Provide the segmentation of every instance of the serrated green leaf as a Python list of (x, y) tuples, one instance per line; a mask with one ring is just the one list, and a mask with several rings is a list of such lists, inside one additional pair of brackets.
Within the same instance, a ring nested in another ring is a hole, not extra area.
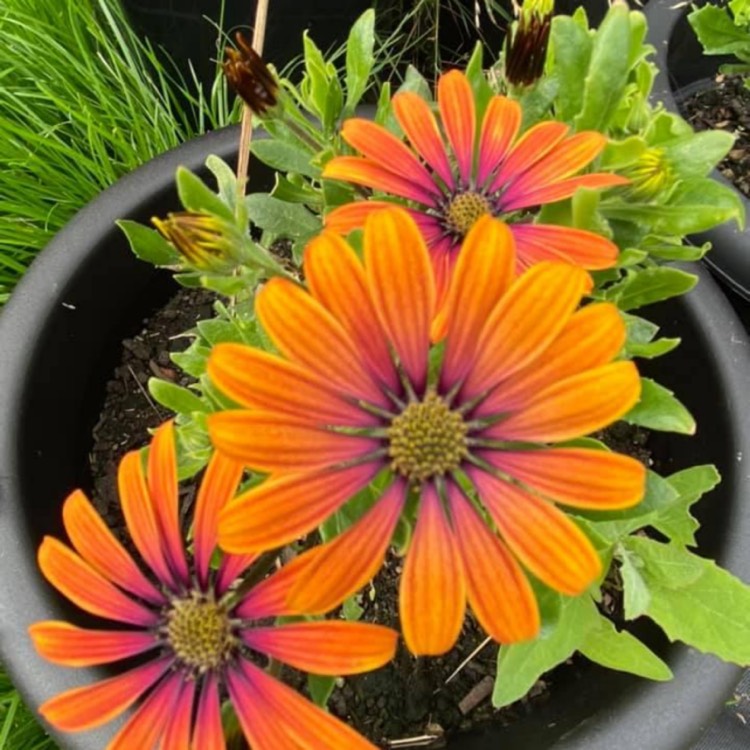
[(307, 677), (307, 684), (311, 699), (319, 707), (324, 708), (326, 705), (335, 687), (336, 677), (324, 675), (318, 675), (310, 673)]
[(572, 18), (562, 15), (555, 15), (552, 20), (550, 35), (550, 52), (553, 62), (553, 73), (558, 82), (558, 96), (555, 102), (556, 119), (569, 123), (580, 113), (583, 104), (584, 88), (581, 83), (587, 76), (591, 57), (592, 41), (590, 33)]
[(622, 543), (643, 562), (641, 573), (651, 592), (646, 614), (660, 626), (671, 640), (679, 640), (701, 651), (713, 654), (726, 661), (742, 665), (750, 664), (750, 587), (711, 561), (690, 553), (683, 547), (661, 543), (644, 537), (630, 537)]
[(712, 4), (708, 4), (703, 7), (692, 11), (688, 16), (688, 20), (706, 53), (710, 55), (727, 54), (741, 55), (750, 52), (750, 37), (747, 30), (735, 24), (726, 8), (721, 8)]
[(374, 63), (374, 51), (375, 35), (374, 31), (375, 19), (375, 13), (374, 9), (367, 9), (357, 20), (352, 27), (348, 37), (346, 52), (346, 75), (345, 79), (347, 92), (345, 108), (345, 114), (351, 114), (365, 92)]
[(623, 584), (623, 599), (624, 615), (627, 620), (636, 619), (646, 613), (651, 597), (650, 591), (641, 573), (643, 562), (637, 557), (620, 545), (615, 553), (620, 562), (620, 573)]
[(359, 602), (361, 595), (353, 595), (345, 600), (342, 605), (342, 612), (345, 619), (349, 621), (358, 621), (361, 617), (364, 611)]
[(130, 245), (132, 252), (140, 259), (157, 266), (169, 266), (179, 263), (181, 257), (172, 245), (157, 231), (132, 220), (117, 220), (117, 224), (124, 233)]
[(501, 646), (498, 655), (496, 679), (492, 697), (493, 706), (497, 708), (508, 705), (524, 696), (541, 675), (568, 659), (585, 641), (589, 631), (596, 626), (598, 615), (595, 605), (587, 594), (580, 597), (563, 599), (559, 614), (559, 618), (554, 626), (542, 631), (538, 638), (530, 642)]
[(235, 219), (233, 210), (197, 176), (183, 166), (177, 169), (176, 183), (180, 200), (184, 207), (189, 211), (208, 213), (224, 219), (229, 222), (234, 223)]
[(276, 235), (294, 238), (309, 235), (320, 230), (321, 224), (319, 217), (315, 216), (302, 205), (287, 203), (264, 193), (256, 193), (246, 196), (246, 204), (250, 220), (261, 229), (269, 231)]
[(243, 337), (235, 323), (230, 321), (218, 319), (201, 320), (197, 324), (197, 328), (200, 334), (207, 342), (213, 346), (219, 343), (228, 342), (243, 342)]
[(622, 419), (628, 423), (638, 425), (652, 429), (690, 435), (695, 433), (696, 425), (693, 417), (670, 390), (648, 378), (641, 378), (642, 387), (640, 400)]
[(663, 267), (656, 267), (645, 269), (632, 273), (621, 282), (610, 287), (606, 291), (606, 298), (614, 303), (622, 310), (626, 311), (635, 309), (684, 294), (695, 286), (698, 280), (696, 276), (675, 268)]
[(655, 358), (663, 355), (671, 351), (679, 345), (682, 340), (678, 338), (664, 338), (645, 344), (634, 344), (626, 346), (626, 357), (631, 358), (637, 357), (647, 359)]
[(643, 643), (627, 631), (617, 631), (610, 620), (600, 616), (596, 627), (590, 629), (579, 651), (589, 659), (608, 668), (633, 674), (649, 679), (660, 681), (670, 680), (673, 676), (667, 664)]
[(156, 378), (150, 378), (148, 382), (148, 390), (152, 397), (160, 404), (176, 414), (190, 414), (194, 412), (206, 412), (210, 411), (206, 404), (195, 392), (171, 382)]
[(320, 178), (320, 169), (311, 163), (311, 153), (298, 145), (273, 139), (258, 139), (251, 144), (251, 152), (261, 161), (276, 170), (286, 173), (295, 173), (314, 178)]
[(170, 359), (186, 373), (198, 379), (205, 372), (207, 359), (211, 352), (210, 348), (201, 344), (198, 340), (191, 344), (189, 348), (183, 352), (178, 352), (170, 354)]

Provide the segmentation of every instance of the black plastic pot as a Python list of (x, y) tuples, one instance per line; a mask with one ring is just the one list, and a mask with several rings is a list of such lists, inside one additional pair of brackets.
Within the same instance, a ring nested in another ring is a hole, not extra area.
[[(134, 259), (113, 222), (120, 217), (143, 221), (177, 207), (172, 177), (178, 164), (197, 169), (210, 152), (229, 158), (235, 152), (237, 130), (227, 130), (200, 138), (149, 163), (117, 183), (77, 215), (37, 259), (0, 316), (0, 623), (1, 658), (32, 707), (72, 685), (89, 683), (102, 674), (99, 670), (67, 670), (49, 664), (37, 657), (25, 632), (29, 624), (40, 619), (71, 617), (72, 610), (39, 575), (34, 555), (43, 534), (61, 535), (60, 504), (71, 488), (92, 484), (86, 468), (91, 441), (90, 432), (104, 401), (104, 389), (121, 339), (137, 330), (144, 315), (162, 302), (172, 287), (169, 277)], [(704, 272), (698, 288), (683, 300), (651, 310), (666, 334), (683, 336), (681, 347), (651, 368), (652, 373), (681, 396), (697, 417), (700, 428), (696, 438), (655, 436), (653, 448), (668, 472), (697, 462), (716, 462), (724, 478), (723, 485), (702, 503), (701, 549), (740, 576), (750, 580), (750, 479), (744, 465), (750, 456), (750, 423), (746, 398), (750, 390), (750, 342), (717, 287)], [(581, 676), (560, 679), (547, 704), (512, 726), (450, 740), (449, 750), (606, 750), (687, 750), (711, 723), (741, 676), (738, 669), (680, 646), (667, 648), (656, 639), (675, 673), (674, 682), (658, 684), (584, 665)], [(102, 750), (113, 730), (109, 727), (83, 735), (57, 736), (62, 746), (70, 750)], [(253, 163), (251, 174), (254, 189), (266, 188), (269, 174)]]
[[(645, 9), (649, 27), (648, 40), (656, 49), (655, 61), (659, 70), (657, 74), (651, 99), (655, 103), (661, 101), (668, 110), (679, 113), (678, 101), (686, 94), (685, 89), (692, 90), (703, 81), (708, 85), (722, 63), (730, 61), (730, 57), (703, 55), (701, 46), (687, 20), (691, 7), (690, 3), (676, 3), (671, 0), (650, 0)], [(697, 245), (710, 240), (713, 247), (706, 257), (705, 262), (722, 283), (745, 300), (750, 300), (750, 228), (739, 229), (735, 222), (727, 222), (709, 231), (696, 235), (692, 238)], [(714, 170), (713, 177), (724, 184), (733, 187), (720, 173)], [(745, 214), (750, 218), (750, 202), (740, 194), (745, 207)]]

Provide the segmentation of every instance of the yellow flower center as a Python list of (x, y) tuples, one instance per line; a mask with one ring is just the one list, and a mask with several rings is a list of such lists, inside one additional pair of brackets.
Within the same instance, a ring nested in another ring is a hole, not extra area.
[(388, 430), (389, 444), (388, 453), (392, 460), (392, 469), (413, 482), (419, 482), (437, 475), (443, 475), (458, 468), (461, 462), (468, 454), (466, 437), (467, 427), (461, 414), (450, 409), (443, 399), (431, 392), (423, 401), (410, 403), (401, 414), (394, 418)]
[(228, 615), (223, 607), (215, 602), (194, 594), (191, 598), (174, 600), (167, 615), (166, 636), (175, 654), (184, 665), (201, 673), (219, 667), (228, 657), (236, 644), (236, 639), (232, 634)]
[(491, 208), (489, 201), (483, 195), (473, 192), (466, 192), (458, 195), (451, 201), (446, 212), (445, 219), (449, 229), (462, 236), (468, 233), (478, 219), (490, 212)]

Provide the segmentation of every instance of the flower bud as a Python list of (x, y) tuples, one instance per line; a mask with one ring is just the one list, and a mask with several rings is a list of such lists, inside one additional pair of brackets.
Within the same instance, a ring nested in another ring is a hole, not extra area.
[(552, 18), (554, 7), (554, 0), (525, 0), (518, 14), (518, 19), (506, 38), (504, 61), (504, 73), (507, 83), (514, 86), (531, 86), (542, 76), (546, 59)]
[(225, 51), (225, 59), (222, 66), (227, 80), (235, 91), (255, 114), (262, 115), (277, 104), (278, 83), (262, 59), (240, 31), (236, 35), (237, 48), (227, 47)]

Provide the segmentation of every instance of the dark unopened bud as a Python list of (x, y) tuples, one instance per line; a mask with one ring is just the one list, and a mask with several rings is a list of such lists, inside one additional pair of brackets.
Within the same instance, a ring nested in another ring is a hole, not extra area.
[(525, 0), (521, 9), (515, 26), (508, 34), (506, 41), (504, 72), (506, 81), (512, 86), (531, 86), (542, 76), (547, 54), (551, 24), (554, 7), (554, 0)]
[(223, 69), (226, 77), (233, 89), (245, 102), (255, 114), (262, 115), (277, 104), (278, 85), (274, 77), (262, 59), (239, 31), (236, 35), (237, 48), (227, 47), (225, 51), (225, 59), (223, 63)]
[(231, 229), (214, 215), (191, 212), (169, 213), (166, 219), (152, 218), (152, 222), (158, 230), (176, 249), (189, 265), (199, 270), (221, 272), (233, 268), (235, 264), (235, 246)]

